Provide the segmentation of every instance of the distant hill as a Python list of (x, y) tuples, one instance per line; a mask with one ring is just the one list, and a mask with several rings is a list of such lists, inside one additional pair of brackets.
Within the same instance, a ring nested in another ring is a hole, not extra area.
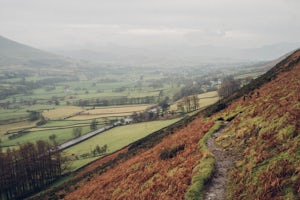
[(71, 63), (70, 61), (63, 57), (40, 50), (14, 41), (1, 36), (0, 37), (0, 67), (17, 66), (22, 66), (39, 67), (43, 68), (48, 67), (60, 67), (70, 65)]
[(162, 66), (167, 67), (174, 66), (178, 67), (185, 66), (202, 66), (216, 64), (218, 67), (223, 66), (227, 66), (233, 63), (243, 63), (267, 61), (271, 61), (278, 58), (287, 52), (292, 51), (299, 47), (300, 43), (295, 42), (291, 44), (287, 43), (282, 43), (256, 48), (247, 48), (246, 46), (243, 48), (230, 48), (222, 46), (206, 45), (192, 45), (173, 44), (167, 45), (137, 46), (138, 47), (116, 45), (110, 44), (111, 45), (101, 46), (91, 45), (80, 47), (75, 47), (63, 49), (53, 49), (53, 52), (78, 59), (87, 60), (94, 62), (117, 65), (142, 66)]

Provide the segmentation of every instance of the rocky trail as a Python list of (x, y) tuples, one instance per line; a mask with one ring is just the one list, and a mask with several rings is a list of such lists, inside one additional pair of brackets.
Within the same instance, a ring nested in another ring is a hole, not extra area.
[(215, 168), (214, 173), (211, 179), (204, 192), (204, 200), (219, 200), (226, 199), (226, 188), (227, 174), (228, 170), (232, 167), (235, 159), (235, 156), (231, 154), (231, 153), (220, 147), (216, 146), (214, 141), (216, 137), (223, 133), (224, 129), (225, 128), (223, 128), (213, 134), (212, 135), (208, 140), (206, 144), (209, 150), (214, 154), (215, 158)]

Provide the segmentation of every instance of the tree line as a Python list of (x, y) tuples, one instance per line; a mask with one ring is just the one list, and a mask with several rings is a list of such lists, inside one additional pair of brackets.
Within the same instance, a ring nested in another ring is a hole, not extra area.
[(72, 103), (75, 106), (103, 106), (122, 105), (143, 104), (146, 104), (157, 103), (158, 99), (158, 97), (156, 96), (147, 96), (145, 97), (127, 98), (128, 97), (115, 98), (109, 99), (111, 100), (102, 99), (96, 98), (98, 99), (82, 100), (76, 101)]
[(47, 142), (41, 140), (34, 143), (30, 143), (20, 144), (18, 149), (9, 149), (5, 152), (0, 151), (0, 199), (20, 199), (40, 190), (42, 188), (51, 183), (61, 176), (63, 170), (63, 166), (64, 160), (59, 151), (55, 150), (57, 149), (56, 145), (51, 145)]

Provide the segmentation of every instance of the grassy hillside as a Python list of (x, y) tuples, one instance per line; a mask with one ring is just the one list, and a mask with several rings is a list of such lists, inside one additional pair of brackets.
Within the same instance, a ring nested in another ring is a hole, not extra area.
[[(229, 125), (221, 136), (217, 138), (218, 144), (234, 152), (240, 152), (240, 157), (235, 166), (230, 172), (227, 199), (299, 199), (300, 195), (300, 116), (300, 51), (299, 50), (287, 59), (280, 63), (265, 75), (261, 77), (258, 81), (267, 82), (265, 84), (255, 83), (261, 87), (243, 94), (244, 96), (236, 100), (223, 111), (214, 117), (231, 118), (229, 117), (236, 116)], [(254, 85), (250, 85), (247, 87), (254, 87)]]

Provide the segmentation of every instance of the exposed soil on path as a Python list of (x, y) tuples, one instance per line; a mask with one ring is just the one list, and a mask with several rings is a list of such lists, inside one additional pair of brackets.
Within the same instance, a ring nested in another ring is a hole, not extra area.
[(224, 128), (223, 128), (213, 134), (208, 140), (206, 144), (209, 150), (214, 154), (215, 158), (215, 166), (214, 173), (209, 184), (207, 186), (204, 192), (204, 200), (222, 200), (226, 198), (226, 188), (227, 174), (228, 170), (232, 167), (235, 159), (235, 156), (231, 154), (231, 153), (220, 147), (216, 146), (214, 141), (216, 137), (223, 133)]

